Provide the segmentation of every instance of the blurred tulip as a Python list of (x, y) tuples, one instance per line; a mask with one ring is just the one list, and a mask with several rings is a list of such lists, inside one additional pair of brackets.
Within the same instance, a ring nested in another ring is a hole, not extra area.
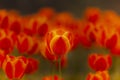
[(23, 28), (22, 17), (15, 12), (13, 13), (12, 11), (10, 14), (10, 24), (9, 29), (15, 33), (16, 34), (20, 34), (20, 31), (21, 33)]
[(109, 76), (108, 71), (99, 71), (95, 73), (96, 74), (90, 73), (88, 74), (86, 78), (86, 80), (110, 80), (110, 74)]
[(1, 20), (0, 24), (0, 28), (4, 29), (8, 29), (9, 27), (9, 20), (10, 22), (9, 18), (10, 20), (9, 16), (10, 17), (7, 11), (5, 10), (0, 10), (0, 22)]
[(55, 14), (55, 12), (52, 8), (46, 7), (41, 9), (37, 12), (38, 17), (39, 16), (44, 17), (48, 19), (48, 20), (52, 19)]
[(44, 23), (40, 25), (39, 26), (37, 32), (38, 35), (41, 36), (45, 36), (48, 31), (48, 27), (49, 29), (48, 23)]
[(21, 34), (17, 36), (18, 40), (17, 38), (17, 45), (16, 45), (18, 50), (20, 53), (24, 53), (28, 51), (29, 47), (29, 43), (28, 36), (24, 34)]
[(25, 71), (26, 74), (31, 74), (37, 71), (38, 69), (38, 62), (39, 64), (38, 60), (37, 60), (33, 58), (28, 58), (28, 64)]
[(37, 17), (32, 16), (28, 17), (24, 16), (26, 17), (23, 17), (23, 23), (22, 21), (23, 25), (23, 32), (28, 35), (31, 36), (32, 36), (36, 35), (37, 31), (38, 23), (38, 19), (35, 18)]
[(112, 59), (110, 55), (109, 54), (107, 55), (98, 54), (96, 53), (97, 54), (93, 53), (95, 54), (90, 54), (88, 58), (88, 63), (91, 68), (96, 71), (102, 71), (107, 70), (111, 67), (112, 63)]
[(94, 24), (98, 21), (99, 21), (99, 20), (101, 17), (101, 11), (97, 8), (89, 8), (87, 9), (86, 9), (85, 13), (85, 17), (87, 20), (88, 21)]
[(16, 37), (15, 36), (14, 33), (8, 30), (5, 30), (1, 29), (0, 32), (1, 36), (0, 34), (0, 49), (6, 51), (6, 54), (8, 54), (12, 52), (14, 48), (15, 44), (15, 41), (12, 39)]
[(17, 80), (22, 78), (26, 69), (28, 62), (26, 58), (22, 56), (16, 57), (7, 55), (4, 61), (2, 66), (3, 70), (7, 76), (8, 78), (12, 80), (17, 79)]

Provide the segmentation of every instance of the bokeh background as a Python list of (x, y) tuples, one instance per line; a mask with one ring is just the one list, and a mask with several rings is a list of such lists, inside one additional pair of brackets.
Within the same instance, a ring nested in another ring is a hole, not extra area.
[[(83, 14), (83, 11), (88, 7), (97, 7), (103, 10), (113, 10), (120, 14), (120, 0), (0, 0), (0, 9), (15, 10), (19, 11), (22, 15), (26, 15), (35, 13), (39, 10), (44, 7), (50, 7), (54, 9), (58, 12), (68, 12), (72, 14), (73, 14), (73, 16), (77, 18), (81, 18)], [(63, 71), (63, 77), (65, 77), (65, 80), (85, 80), (85, 75), (86, 77), (87, 73), (91, 71), (89, 67), (88, 68), (87, 60), (88, 54), (92, 52), (103, 52), (106, 50), (102, 50), (97, 48), (87, 49), (79, 45), (74, 51), (70, 52), (70, 54), (68, 56), (68, 65)], [(51, 72), (51, 66), (48, 61), (44, 60), (42, 57), (38, 56), (36, 57), (39, 58), (40, 62), (39, 70), (33, 75), (27, 76), (29, 79), (30, 80), (40, 80), (41, 77), (47, 75), (49, 75)]]
[(73, 14), (77, 17), (77, 16), (81, 16), (82, 12), (88, 7), (94, 6), (92, 7), (98, 7), (102, 9), (109, 10), (107, 9), (118, 11), (116, 12), (120, 13), (120, 1), (118, 0), (0, 0), (0, 8), (4, 8), (9, 10), (13, 9), (17, 10), (22, 14), (29, 14), (34, 13), (40, 9), (40, 8), (45, 7), (51, 7), (55, 9), (55, 10), (60, 12), (63, 11), (67, 11)]

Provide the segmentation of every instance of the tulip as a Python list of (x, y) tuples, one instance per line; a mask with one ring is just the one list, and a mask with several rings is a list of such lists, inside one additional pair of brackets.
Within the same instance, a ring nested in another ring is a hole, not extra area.
[(20, 33), (22, 30), (23, 26), (22, 21), (22, 17), (21, 19), (20, 15), (15, 14), (11, 13), (10, 18), (10, 30), (12, 31), (16, 34), (20, 34)]
[(37, 71), (38, 69), (38, 64), (39, 64), (38, 60), (37, 60), (33, 58), (28, 58), (28, 63), (27, 67), (25, 71), (26, 74), (31, 74)]
[(7, 55), (8, 54), (12, 52), (16, 41), (15, 42), (15, 37), (14, 33), (8, 30), (3, 30), (2, 28), (0, 31), (1, 36), (0, 39), (0, 49), (5, 51)]
[(72, 34), (70, 32), (62, 30), (63, 29), (57, 29), (59, 30), (54, 30), (46, 34), (45, 41), (46, 39), (46, 46), (48, 50), (50, 53), (50, 54), (55, 55), (58, 57), (60, 57), (66, 55), (70, 50), (72, 46)]
[(17, 38), (17, 45), (16, 45), (18, 50), (20, 53), (33, 54), (38, 52), (39, 50), (39, 42), (37, 38), (27, 35), (23, 33), (22, 33), (18, 35), (17, 36), (18, 40)]
[(4, 61), (2, 66), (3, 70), (7, 76), (10, 80), (17, 79), (18, 80), (22, 78), (26, 69), (28, 62), (26, 58), (22, 56), (16, 57), (7, 55)]
[(4, 29), (8, 29), (9, 25), (9, 23), (10, 19), (9, 21), (10, 18), (7, 11), (5, 10), (0, 10), (0, 19), (1, 17), (0, 22), (1, 20), (0, 28)]
[(37, 13), (37, 15), (41, 17), (45, 17), (46, 19), (51, 20), (55, 14), (55, 13), (54, 9), (47, 7), (40, 9)]
[(93, 53), (95, 54), (90, 54), (88, 58), (88, 61), (89, 65), (93, 70), (98, 71), (102, 71), (107, 70), (111, 67), (112, 63), (112, 59), (110, 55), (109, 54), (107, 55), (97, 54)]
[(101, 11), (97, 8), (88, 8), (85, 12), (85, 17), (87, 20), (88, 21), (94, 24), (100, 20), (101, 16)]

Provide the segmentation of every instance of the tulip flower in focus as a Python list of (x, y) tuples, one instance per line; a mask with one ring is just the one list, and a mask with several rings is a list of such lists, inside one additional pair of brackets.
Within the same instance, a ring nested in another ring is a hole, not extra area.
[(110, 55), (109, 54), (107, 55), (97, 54), (93, 53), (95, 54), (90, 54), (88, 60), (89, 65), (93, 70), (98, 71), (102, 71), (107, 70), (111, 67), (112, 63), (112, 59)]
[(108, 72), (109, 71), (99, 71), (95, 73), (89, 73), (86, 78), (86, 80), (110, 80), (110, 76)]
[(26, 58), (22, 56), (16, 57), (7, 55), (3, 63), (2, 67), (4, 72), (10, 80), (17, 79), (17, 80), (22, 78), (25, 72), (26, 68), (28, 64), (28, 62)]
[(58, 57), (61, 57), (67, 54), (70, 50), (72, 46), (72, 34), (70, 32), (60, 29), (56, 29), (58, 30), (54, 30), (46, 34), (45, 38), (47, 50), (49, 51), (49, 53)]

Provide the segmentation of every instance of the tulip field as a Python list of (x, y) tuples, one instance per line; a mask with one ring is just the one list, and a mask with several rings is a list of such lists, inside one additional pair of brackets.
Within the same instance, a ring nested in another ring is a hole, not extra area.
[(120, 80), (120, 44), (120, 17), (115, 11), (109, 10), (103, 10), (94, 7), (90, 7), (84, 10), (83, 16), (77, 18), (69, 12), (58, 12), (53, 9), (54, 8), (46, 7), (41, 9), (37, 12), (33, 14), (27, 15), (23, 15), (14, 10), (9, 10), (1, 9), (0, 12), (0, 69), (0, 80)]

